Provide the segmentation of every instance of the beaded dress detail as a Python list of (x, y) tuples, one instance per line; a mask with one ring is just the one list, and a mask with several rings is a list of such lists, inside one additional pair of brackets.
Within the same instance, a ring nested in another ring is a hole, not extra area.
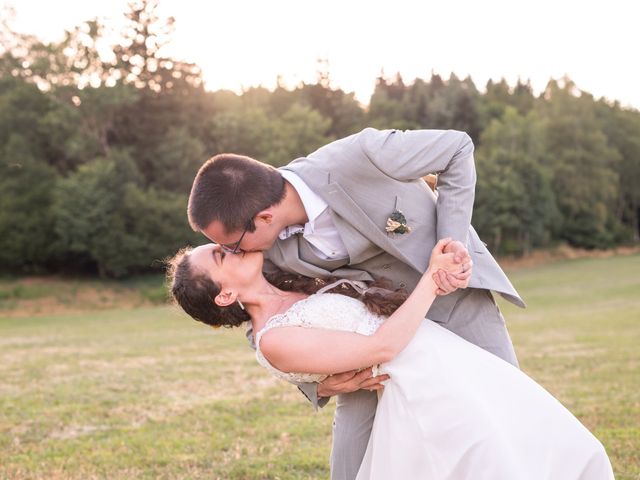
[(344, 295), (332, 293), (323, 293), (323, 291), (335, 287), (337, 282), (326, 287), (317, 293), (295, 303), (286, 312), (271, 317), (264, 326), (256, 335), (256, 355), (258, 362), (276, 376), (292, 383), (300, 383), (319, 382), (325, 379), (328, 375), (301, 373), (289, 373), (280, 371), (270, 364), (261, 352), (260, 343), (262, 335), (273, 328), (286, 327), (320, 328), (353, 332), (365, 335), (372, 335), (384, 321), (385, 317), (377, 315), (369, 311), (361, 301)]

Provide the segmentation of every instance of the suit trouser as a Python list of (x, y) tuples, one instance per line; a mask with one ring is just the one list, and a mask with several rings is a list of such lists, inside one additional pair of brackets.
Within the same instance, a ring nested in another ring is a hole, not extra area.
[[(374, 420), (377, 403), (377, 393), (365, 390), (360, 390), (349, 394), (338, 395), (333, 426), (333, 443), (330, 463), (332, 480), (354, 480), (365, 453)], [(502, 315), (490, 291), (478, 289), (465, 289), (456, 303), (447, 322), (440, 325), (518, 367), (517, 358)]]

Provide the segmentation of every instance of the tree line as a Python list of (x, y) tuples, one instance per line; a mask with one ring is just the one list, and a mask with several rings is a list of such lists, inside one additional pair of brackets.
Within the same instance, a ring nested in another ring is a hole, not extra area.
[(121, 277), (160, 268), (161, 260), (186, 244), (201, 244), (204, 238), (190, 230), (186, 220), (186, 203), (191, 182), (200, 165), (214, 153), (238, 152), (280, 166), (331, 141), (367, 127), (409, 129), (456, 129), (468, 132), (474, 140), (478, 178), (473, 224), (495, 254), (519, 254), (563, 242), (583, 248), (605, 248), (639, 241), (640, 223), (640, 112), (579, 90), (569, 78), (550, 80), (542, 94), (534, 94), (529, 82), (489, 81), (481, 92), (470, 78), (444, 78), (434, 73), (407, 83), (401, 76), (380, 76), (366, 109), (352, 95), (332, 86), (328, 70), (321, 65), (315, 83), (289, 88), (279, 84), (275, 89), (251, 88), (238, 95), (229, 91), (205, 91), (199, 66), (166, 56), (162, 51), (173, 33), (174, 19), (157, 16), (158, 0), (132, 0), (127, 8), (125, 29), (115, 32), (96, 18), (69, 30), (61, 41), (49, 43), (12, 30), (10, 11), (2, 11), (0, 42), (0, 272), (95, 272), (105, 276)]

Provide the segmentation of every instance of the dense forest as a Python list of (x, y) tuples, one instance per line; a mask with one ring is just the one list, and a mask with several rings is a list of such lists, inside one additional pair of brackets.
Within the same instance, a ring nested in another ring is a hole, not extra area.
[(529, 82), (490, 81), (480, 90), (470, 78), (442, 77), (433, 73), (408, 81), (399, 75), (374, 79), (376, 86), (368, 106), (362, 106), (353, 95), (331, 85), (330, 72), (320, 64), (316, 82), (291, 88), (249, 88), (239, 95), (229, 91), (205, 91), (199, 66), (163, 55), (163, 48), (171, 39), (175, 20), (157, 16), (157, 0), (134, 0), (128, 7), (125, 27), (117, 32), (98, 19), (83, 22), (54, 43), (43, 43), (35, 36), (14, 32), (9, 11), (3, 11), (0, 28), (0, 273), (84, 272), (117, 277), (158, 269), (163, 259), (185, 244), (201, 244), (204, 238), (190, 230), (186, 218), (186, 204), (191, 182), (199, 166), (210, 156), (225, 151), (241, 153), (280, 166), (331, 141), (367, 127), (409, 129), (456, 129), (468, 132), (475, 141), (478, 179), (473, 224), (496, 254), (525, 254), (532, 249), (563, 243), (586, 248), (604, 248), (638, 242), (640, 223), (640, 112), (579, 90), (569, 78), (551, 79), (542, 93), (534, 94)]

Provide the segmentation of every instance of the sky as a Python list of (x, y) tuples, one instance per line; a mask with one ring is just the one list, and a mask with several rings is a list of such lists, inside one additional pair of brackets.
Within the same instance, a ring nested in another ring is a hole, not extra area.
[[(327, 59), (332, 86), (351, 92), (363, 103), (367, 103), (381, 70), (390, 77), (399, 71), (407, 84), (417, 77), (428, 78), (434, 72), (446, 78), (453, 72), (462, 79), (469, 74), (481, 91), (489, 78), (498, 80), (503, 76), (512, 86), (519, 78), (531, 81), (535, 93), (540, 92), (550, 79), (569, 75), (579, 89), (640, 109), (640, 2), (633, 0), (584, 1), (564, 0), (512, 1), (502, 0), (390, 0), (325, 0), (318, 2), (299, 0), (160, 0), (160, 14), (176, 18), (174, 39), (167, 52), (177, 58), (194, 62), (202, 68), (207, 88), (213, 90), (224, 88), (240, 92), (244, 88), (260, 85), (273, 89), (279, 74), (285, 85), (292, 87), (302, 81), (315, 83), (318, 57)], [(61, 38), (63, 32), (83, 20), (98, 16), (117, 21), (126, 9), (127, 0), (22, 0), (0, 1), (16, 10), (14, 29), (51, 41)]]

